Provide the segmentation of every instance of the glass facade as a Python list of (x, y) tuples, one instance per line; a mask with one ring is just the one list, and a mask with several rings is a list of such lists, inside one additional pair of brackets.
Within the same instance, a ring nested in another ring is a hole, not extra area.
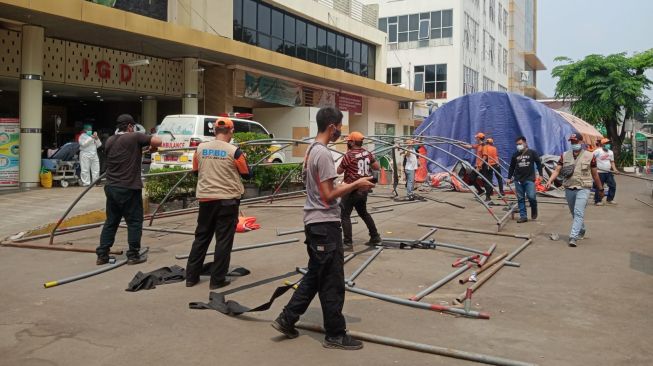
[(433, 39), (449, 38), (453, 38), (453, 10), (443, 10), (439, 11), (425, 12), (423, 13), (379, 18), (378, 22), (378, 26), (380, 30), (388, 34), (388, 43), (394, 43)]
[(298, 58), (332, 68), (340, 69), (350, 73), (374, 79), (375, 75), (375, 69), (376, 47), (366, 42), (350, 37), (266, 4), (259, 0), (234, 0), (233, 29), (233, 39), (239, 41)]
[(414, 91), (424, 92), (427, 99), (447, 99), (447, 64), (430, 65), (414, 66)]

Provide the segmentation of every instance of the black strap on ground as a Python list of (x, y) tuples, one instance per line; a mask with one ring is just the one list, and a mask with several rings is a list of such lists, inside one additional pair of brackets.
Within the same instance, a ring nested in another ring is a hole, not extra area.
[(227, 315), (234, 316), (249, 312), (259, 312), (268, 310), (276, 299), (284, 294), (300, 281), (295, 282), (295, 283), (276, 288), (269, 301), (254, 308), (249, 308), (238, 303), (238, 302), (231, 300), (226, 300), (223, 293), (210, 292), (208, 303), (198, 302), (193, 302), (189, 303), (189, 309), (211, 309)]
[(130, 282), (126, 290), (127, 291), (133, 292), (141, 290), (145, 290), (154, 289), (158, 285), (180, 282), (185, 280), (185, 269), (176, 265), (169, 267), (163, 267), (151, 272), (145, 273), (139, 271)]
[[(177, 265), (174, 265), (170, 267), (163, 267), (153, 271), (145, 273), (139, 271), (129, 283), (125, 291), (135, 292), (141, 290), (147, 290), (156, 288), (157, 285), (174, 283), (186, 280), (185, 269)], [(242, 267), (238, 267), (231, 270), (227, 275), (231, 277), (241, 277), (250, 274), (250, 271)], [(211, 269), (213, 262), (209, 262), (204, 264), (201, 275), (210, 275)]]

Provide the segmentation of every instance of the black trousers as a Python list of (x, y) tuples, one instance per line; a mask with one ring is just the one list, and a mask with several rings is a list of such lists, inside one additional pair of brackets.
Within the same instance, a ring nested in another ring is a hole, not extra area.
[(353, 241), (352, 236), (351, 214), (354, 208), (355, 208), (359, 216), (365, 223), (369, 232), (370, 238), (375, 238), (379, 236), (374, 220), (368, 212), (366, 207), (368, 194), (367, 192), (353, 192), (341, 198), (341, 216), (342, 228), (344, 239), (344, 244), (351, 245)]
[[(491, 173), (492, 173), (497, 180), (498, 188), (499, 186), (499, 191), (501, 195), (504, 195), (504, 191), (503, 178), (501, 172), (501, 167), (498, 163), (497, 165), (492, 165)], [(492, 181), (491, 178), (490, 181)]]
[(200, 202), (195, 236), (186, 266), (186, 279), (190, 282), (198, 282), (200, 276), (208, 248), (214, 235), (216, 240), (213, 266), (211, 269), (211, 275), (210, 284), (218, 284), (224, 281), (228, 271), (235, 233), (238, 222), (239, 208), (239, 200), (214, 200), (216, 201)]
[[(485, 192), (486, 200), (490, 200), (493, 192), (493, 186), (488, 182), (492, 182), (493, 174), (493, 170), (489, 169), (487, 165), (483, 165), (481, 168), (477, 168), (482, 176), (486, 178), (487, 182), (481, 178), (477, 172), (473, 170), (470, 172), (470, 176), (473, 185), (477, 190), (479, 194), (484, 191)], [(482, 181), (479, 183), (479, 179)]]
[(345, 295), (344, 272), (344, 254), (342, 244), (342, 236), (339, 222), (325, 222), (312, 224), (305, 226), (307, 250), (309, 258), (308, 267), (308, 272), (304, 277), (289, 302), (285, 307), (282, 314), (290, 324), (295, 324), (306, 311), (316, 294), (318, 294), (322, 309), (324, 326), (327, 337), (333, 337), (344, 335), (346, 331), (346, 323), (342, 312)]
[(128, 242), (129, 248), (126, 254), (128, 258), (133, 258), (138, 257), (141, 245), (142, 228), (143, 220), (142, 190), (125, 188), (106, 185), (104, 188), (106, 199), (106, 219), (100, 235), (100, 243), (96, 250), (97, 257), (108, 258), (109, 252), (115, 241), (115, 236), (121, 220), (124, 218), (128, 228)]

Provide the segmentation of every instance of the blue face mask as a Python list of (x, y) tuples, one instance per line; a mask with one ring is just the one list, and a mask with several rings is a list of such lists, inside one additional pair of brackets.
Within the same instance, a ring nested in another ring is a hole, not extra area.
[(86, 134), (89, 136), (92, 136), (93, 134), (93, 132), (89, 130), (87, 132), (86, 130)]
[(580, 144), (572, 144), (571, 147), (573, 151), (580, 151), (582, 147), (582, 145)]
[(603, 148), (606, 150), (610, 150), (611, 148), (611, 144), (606, 144), (602, 146), (604, 147)]

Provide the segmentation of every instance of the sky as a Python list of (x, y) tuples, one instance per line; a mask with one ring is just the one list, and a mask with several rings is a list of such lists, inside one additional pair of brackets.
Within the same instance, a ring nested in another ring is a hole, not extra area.
[[(558, 63), (554, 63), (553, 59), (558, 56), (566, 56), (574, 60), (579, 60), (590, 54), (610, 54), (622, 52), (630, 53), (653, 48), (653, 0), (538, 0), (538, 29), (537, 50), (538, 56), (546, 66), (548, 70), (538, 71), (537, 79), (538, 88), (549, 97), (553, 97), (556, 80), (551, 77), (550, 72)], [(648, 90), (647, 94), (653, 101), (653, 90)], [(653, 80), (653, 70), (649, 70), (648, 77)]]

